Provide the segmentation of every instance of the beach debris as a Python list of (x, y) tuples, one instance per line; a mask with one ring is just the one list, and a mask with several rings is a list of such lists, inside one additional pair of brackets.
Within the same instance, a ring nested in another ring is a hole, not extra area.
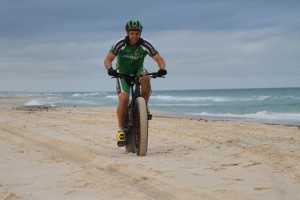
[(23, 105), (25, 106), (21, 106), (14, 108), (17, 110), (30, 111), (34, 112), (35, 111), (47, 111), (55, 109), (56, 108), (52, 106), (40, 105)]

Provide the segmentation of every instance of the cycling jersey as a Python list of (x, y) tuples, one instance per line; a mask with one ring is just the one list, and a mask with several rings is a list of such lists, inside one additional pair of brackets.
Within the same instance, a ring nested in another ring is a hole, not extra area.
[(140, 38), (136, 47), (131, 47), (129, 43), (129, 37), (127, 36), (119, 39), (114, 43), (110, 50), (110, 52), (117, 56), (117, 62), (116, 67), (120, 72), (133, 74), (138, 73), (139, 70), (143, 68), (144, 60), (145, 56), (148, 55), (152, 57), (159, 53), (158, 52), (153, 46), (150, 42), (142, 38)]

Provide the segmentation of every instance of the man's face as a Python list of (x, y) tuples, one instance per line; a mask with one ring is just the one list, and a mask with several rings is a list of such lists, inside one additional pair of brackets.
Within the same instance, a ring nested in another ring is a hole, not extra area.
[(141, 31), (128, 31), (127, 33), (129, 37), (130, 43), (133, 44), (137, 44), (138, 41), (140, 37), (141, 33)]

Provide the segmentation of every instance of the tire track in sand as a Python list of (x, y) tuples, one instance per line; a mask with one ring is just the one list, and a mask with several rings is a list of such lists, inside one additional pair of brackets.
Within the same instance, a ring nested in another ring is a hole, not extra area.
[(106, 183), (115, 186), (116, 182), (113, 180), (117, 180), (121, 186), (115, 188), (121, 193), (122, 185), (127, 186), (122, 189), (130, 187), (129, 188), (151, 199), (177, 199), (174, 195), (165, 191), (172, 191), (172, 184), (163, 182), (160, 180), (155, 179), (146, 176), (146, 172), (138, 172), (125, 164), (115, 162), (104, 156), (98, 155), (96, 153), (74, 144), (69, 143), (42, 135), (35, 132), (30, 132), (27, 130), (7, 124), (4, 125), (0, 124), (0, 128), (1, 132), (4, 132), (38, 145), (49, 150), (53, 151), (65, 159), (71, 161), (78, 163), (86, 169), (89, 168), (89, 173), (93, 174), (94, 181), (99, 181), (105, 179), (106, 181), (114, 181), (112, 183)]

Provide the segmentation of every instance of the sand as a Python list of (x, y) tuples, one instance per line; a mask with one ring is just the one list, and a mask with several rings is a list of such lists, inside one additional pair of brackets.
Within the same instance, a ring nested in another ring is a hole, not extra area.
[(124, 149), (117, 147), (115, 139), (117, 125), (115, 108), (55, 108), (37, 107), (33, 108), (21, 106), (29, 100), (25, 98), (7, 98), (0, 98), (0, 199), (10, 200), (19, 199), (85, 199), (220, 199), (224, 200), (241, 199), (286, 199), (293, 200), (300, 199), (300, 131), (298, 127), (227, 121), (213, 121), (190, 119), (180, 119), (157, 116), (155, 111), (153, 120), (149, 122), (149, 143), (148, 152), (145, 157), (138, 157), (132, 153), (126, 153)]

